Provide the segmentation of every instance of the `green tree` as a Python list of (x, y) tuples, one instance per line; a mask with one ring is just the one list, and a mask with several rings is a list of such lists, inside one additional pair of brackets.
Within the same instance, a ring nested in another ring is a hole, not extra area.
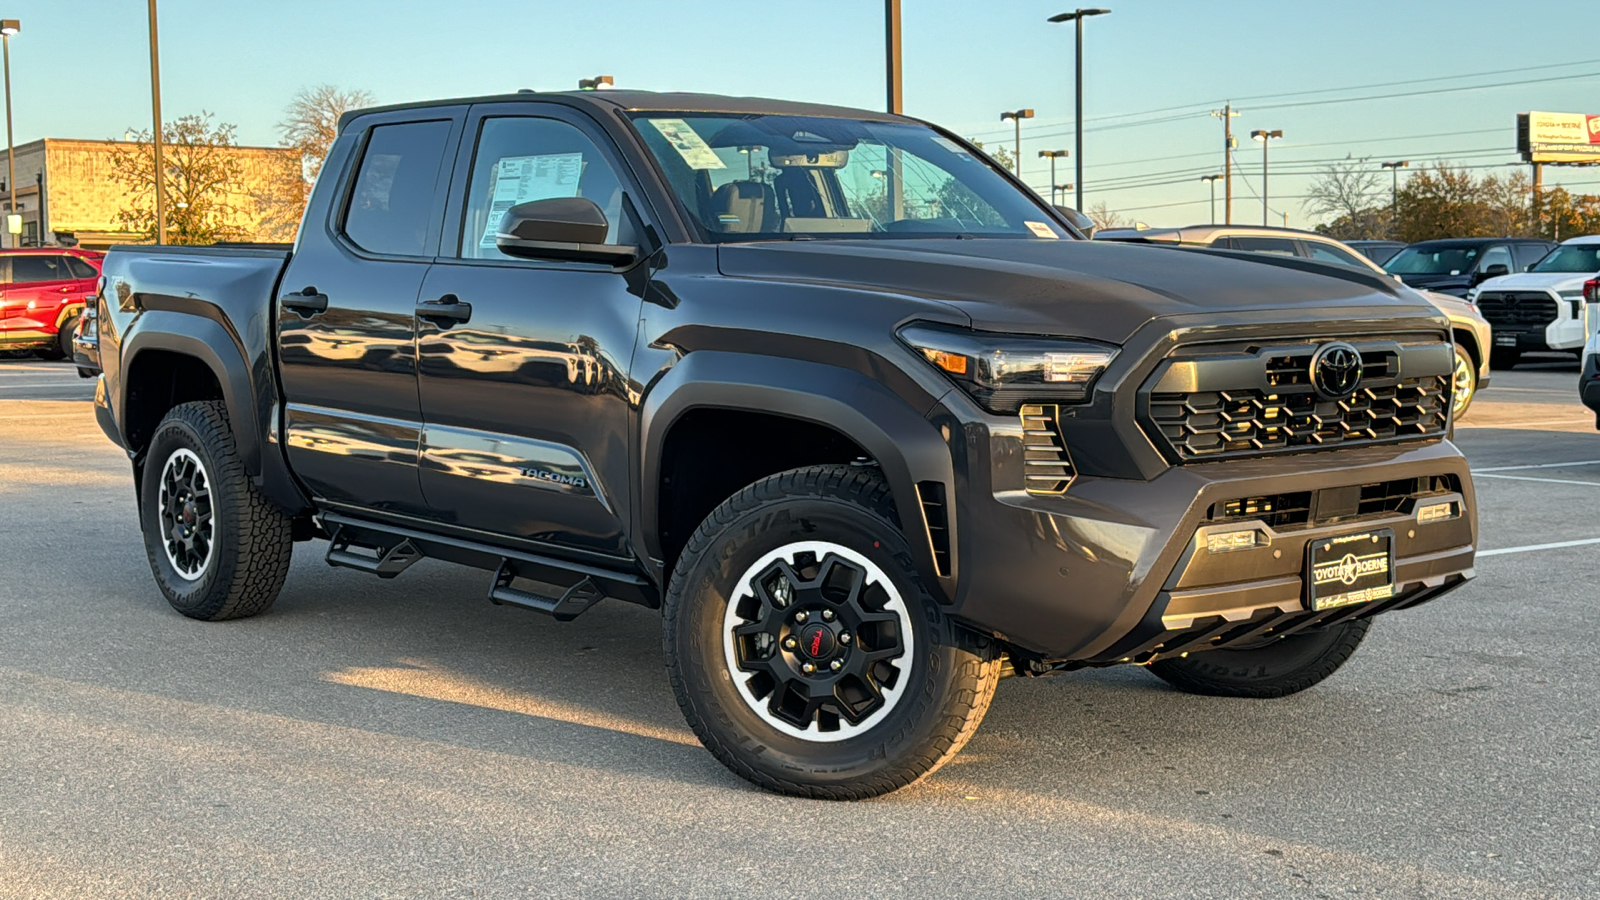
[[(240, 210), (235, 201), (246, 196), (242, 163), (226, 150), (235, 147), (235, 126), (225, 123), (212, 125), (213, 114), (204, 111), (164, 123), (163, 156), (167, 240), (174, 244), (207, 244), (243, 236), (236, 224)], [(124, 188), (125, 198), (116, 220), (130, 231), (152, 239), (156, 231), (154, 155), (150, 130), (135, 132), (132, 144), (111, 142), (112, 179)]]
[(1538, 232), (1539, 236), (1558, 241), (1580, 235), (1600, 233), (1600, 195), (1572, 195), (1565, 188), (1555, 187), (1544, 192), (1541, 200)]
[(1432, 169), (1415, 172), (1399, 191), (1399, 225), (1397, 239), (1409, 242), (1446, 237), (1526, 236), (1535, 232), (1530, 212), (1531, 192), (1527, 177), (1521, 171), (1504, 177), (1491, 175), (1478, 179), (1465, 169), (1454, 169), (1439, 161)]

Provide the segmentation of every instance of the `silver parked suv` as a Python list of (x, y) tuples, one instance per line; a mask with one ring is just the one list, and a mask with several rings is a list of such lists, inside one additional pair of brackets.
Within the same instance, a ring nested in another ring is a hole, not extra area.
[[(1177, 228), (1134, 228), (1105, 230), (1096, 233), (1093, 239), (1238, 251), (1294, 257), (1354, 268), (1391, 277), (1383, 269), (1352, 248), (1332, 238), (1313, 232), (1285, 228), (1226, 225), (1196, 225)], [(1450, 319), (1457, 357), (1453, 375), (1453, 418), (1464, 414), (1478, 390), (1488, 385), (1490, 376), (1489, 355), (1491, 344), (1491, 326), (1475, 307), (1459, 298), (1433, 291), (1416, 290)]]

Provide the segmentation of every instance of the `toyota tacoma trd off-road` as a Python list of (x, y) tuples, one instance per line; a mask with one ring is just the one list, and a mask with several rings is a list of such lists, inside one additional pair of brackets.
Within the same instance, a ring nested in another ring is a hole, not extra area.
[(1472, 577), (1476, 523), (1468, 465), (1452, 443), (1450, 323), (1423, 300), (1376, 274), (1299, 259), (1086, 242), (1075, 213), (1050, 206), (960, 137), (913, 118), (790, 102), (620, 91), (510, 95), (372, 109), (345, 116), (292, 249), (127, 247), (106, 256), (92, 343), (98, 421), (131, 458), (147, 555), (159, 589), (181, 614), (216, 621), (264, 612), (283, 586), (295, 541), (326, 540), (326, 562), (391, 578), (424, 556), (485, 570), (488, 600), (569, 620), (607, 597), (661, 609), (667, 676), (693, 732), (733, 772), (769, 790), (822, 798), (867, 798), (917, 781), (955, 754), (974, 733), (1001, 677), (1137, 663), (1184, 691), (1245, 698), (1289, 695), (1329, 677), (1360, 643), (1373, 615), (1430, 601)]

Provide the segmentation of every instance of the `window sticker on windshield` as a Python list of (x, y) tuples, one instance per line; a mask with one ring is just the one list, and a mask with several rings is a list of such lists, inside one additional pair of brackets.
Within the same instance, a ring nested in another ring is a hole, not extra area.
[(1059, 235), (1047, 224), (1043, 222), (1031, 221), (1025, 221), (1024, 225), (1037, 237), (1051, 239), (1059, 239)]
[(683, 119), (649, 119), (650, 123), (662, 134), (691, 168), (699, 170), (724, 169), (725, 165), (703, 138)]
[(936, 144), (952, 152), (963, 155), (970, 155), (965, 148), (953, 141), (941, 135), (936, 135), (931, 138)]
[(496, 236), (503, 214), (515, 205), (535, 200), (577, 196), (583, 167), (582, 152), (502, 158), (496, 164), (494, 189), (485, 229), (480, 241), (480, 249), (493, 250), (496, 245)]

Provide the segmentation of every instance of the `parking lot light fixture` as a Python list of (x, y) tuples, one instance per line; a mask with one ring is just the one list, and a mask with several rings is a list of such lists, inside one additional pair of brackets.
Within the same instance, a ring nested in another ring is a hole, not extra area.
[(1081, 211), (1083, 207), (1082, 186), (1084, 176), (1083, 165), (1083, 22), (1088, 17), (1109, 14), (1112, 10), (1101, 8), (1082, 8), (1053, 16), (1047, 20), (1052, 23), (1060, 23), (1071, 22), (1075, 23), (1075, 141), (1077, 194), (1075, 207)]
[(1263, 226), (1267, 226), (1269, 222), (1268, 197), (1268, 148), (1271, 140), (1283, 138), (1283, 131), (1276, 129), (1272, 130), (1258, 129), (1251, 132), (1252, 139), (1261, 143), (1263, 147), (1263, 180), (1261, 193), (1263, 209)]
[[(1057, 184), (1053, 185), (1052, 203), (1062, 203), (1066, 198), (1067, 194), (1073, 190), (1075, 185), (1070, 182), (1065, 184)], [(1059, 192), (1059, 199), (1055, 196)]]
[(1014, 163), (1015, 167), (1015, 173), (1020, 180), (1021, 176), (1020, 131), (1020, 122), (1024, 119), (1030, 119), (1034, 117), (1034, 109), (1026, 108), (1012, 111), (1004, 112), (1000, 115), (1002, 121), (1012, 120), (1015, 124)]
[[(14, 161), (14, 148), (12, 124), (12, 111), (9, 70), (9, 38), (20, 32), (20, 21), (16, 19), (0, 19), (0, 43), (3, 43), (4, 67), (4, 80), (8, 157), (8, 165), (9, 215), (15, 215), (17, 211), (16, 200), (16, 183)], [(17, 246), (20, 235), (13, 235), (11, 239), (13, 246)], [(43, 234), (41, 221), (40, 236)]]
[(1224, 178), (1223, 174), (1213, 174), (1200, 177), (1202, 182), (1208, 182), (1210, 186), (1210, 224), (1216, 224), (1216, 182)]
[(1050, 161), (1050, 183), (1052, 192), (1051, 197), (1052, 204), (1056, 203), (1055, 195), (1056, 181), (1056, 174), (1055, 163), (1056, 159), (1069, 156), (1069, 151), (1063, 150), (1042, 150), (1037, 154), (1042, 158), (1048, 158)]
[(1381, 168), (1390, 169), (1392, 176), (1391, 205), (1391, 238), (1398, 237), (1398, 207), (1397, 198), (1398, 170), (1402, 168), (1409, 168), (1409, 160), (1400, 160), (1380, 163)]

